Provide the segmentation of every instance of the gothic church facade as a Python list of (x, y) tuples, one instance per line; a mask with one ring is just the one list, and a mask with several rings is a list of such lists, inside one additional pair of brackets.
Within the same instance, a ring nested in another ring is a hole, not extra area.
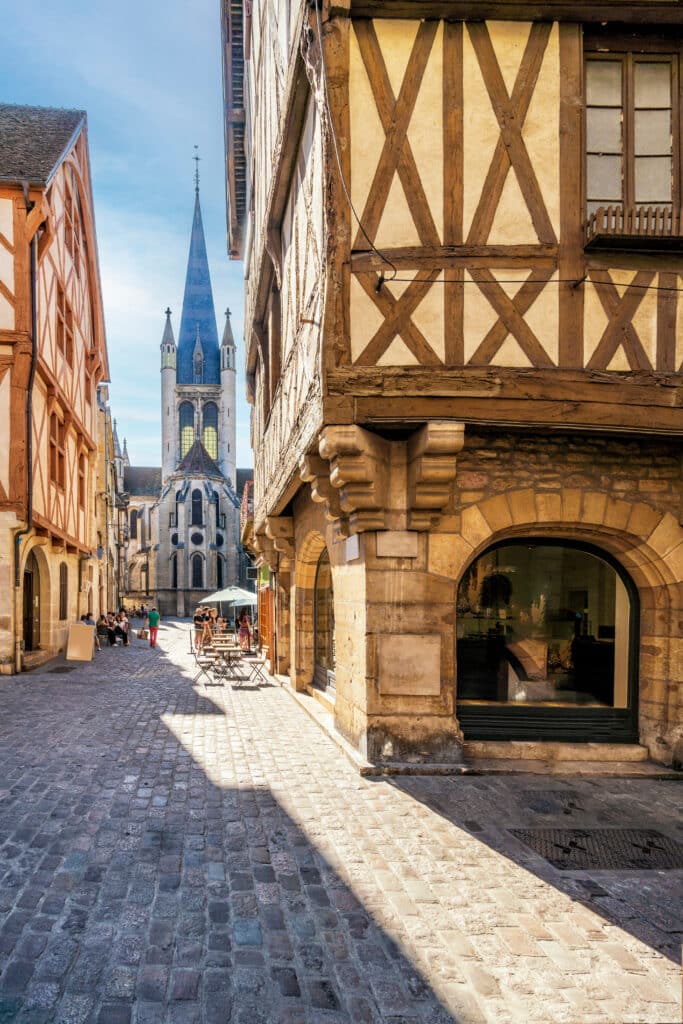
[[(251, 470), (236, 469), (235, 371), (235, 347), (228, 309), (222, 340), (219, 344), (197, 182), (183, 305), (177, 344), (171, 321), (171, 309), (167, 309), (161, 347), (162, 458), (161, 488), (151, 508), (149, 560), (153, 594), (163, 614), (187, 616), (208, 593), (232, 584), (245, 585), (246, 561), (239, 543), (239, 503), (244, 484), (252, 475)], [(126, 488), (130, 496), (129, 517), (137, 515), (135, 487)], [(129, 599), (135, 601), (137, 594), (129, 590)]]

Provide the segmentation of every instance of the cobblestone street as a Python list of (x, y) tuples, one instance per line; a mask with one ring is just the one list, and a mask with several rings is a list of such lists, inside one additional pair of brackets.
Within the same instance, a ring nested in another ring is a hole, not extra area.
[(508, 831), (532, 827), (653, 828), (683, 843), (680, 785), (674, 781), (559, 778), (534, 776), (363, 778), (279, 685), (193, 686), (186, 627), (172, 622), (162, 628), (157, 651), (136, 640), (130, 649), (104, 650), (90, 665), (47, 667), (39, 673), (0, 681), (3, 709), (0, 751), (0, 1020), (80, 1022), (184, 1022), (399, 1024), (506, 1022), (674, 1022), (680, 1020), (683, 871), (559, 871)]

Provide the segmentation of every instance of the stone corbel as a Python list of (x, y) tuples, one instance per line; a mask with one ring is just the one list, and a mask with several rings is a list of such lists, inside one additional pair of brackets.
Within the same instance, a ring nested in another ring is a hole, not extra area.
[(324, 513), (327, 520), (334, 524), (337, 537), (348, 537), (348, 522), (340, 504), (340, 492), (330, 483), (330, 464), (318, 455), (304, 455), (300, 461), (299, 470), (302, 480), (309, 483), (311, 488), (311, 495), (314, 502), (322, 504)]
[(265, 532), (267, 537), (272, 543), (275, 550), (279, 555), (279, 569), (286, 571), (290, 569), (294, 558), (294, 527), (292, 517), (280, 516), (268, 516), (266, 520)]
[(410, 530), (426, 531), (437, 524), (440, 516), (450, 500), (452, 487), (456, 474), (456, 457), (464, 445), (464, 424), (451, 421), (429, 421), (408, 440), (408, 520)]
[(260, 568), (265, 565), (272, 571), (276, 571), (278, 566), (278, 556), (272, 540), (266, 536), (264, 527), (260, 527), (254, 534), (252, 544), (252, 548), (256, 555), (256, 566)]
[(319, 445), (320, 456), (331, 464), (329, 477), (331, 485), (339, 490), (341, 511), (348, 517), (350, 533), (356, 533), (386, 529), (386, 505), (389, 493), (389, 476), (390, 454), (388, 442), (356, 425), (327, 426), (323, 431)]

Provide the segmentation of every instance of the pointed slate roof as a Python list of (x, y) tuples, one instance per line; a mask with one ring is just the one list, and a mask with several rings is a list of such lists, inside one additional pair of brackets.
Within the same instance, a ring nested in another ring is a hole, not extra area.
[(202, 442), (197, 439), (179, 464), (176, 470), (177, 475), (193, 476), (194, 475), (205, 475), (223, 478), (223, 474), (217, 465), (208, 453)]
[(171, 320), (171, 311), (168, 307), (165, 312), (166, 317), (166, 321), (161, 342), (161, 346), (168, 345), (175, 345), (175, 340)]
[(115, 457), (121, 457), (121, 451), (120, 444), (117, 431), (117, 422), (115, 418), (113, 421), (113, 435), (114, 453)]
[(135, 467), (127, 466), (124, 470), (124, 491), (134, 496), (143, 497), (155, 497), (159, 495), (161, 489), (162, 479), (161, 467)]
[(221, 347), (229, 347), (236, 348), (231, 326), (231, 313), (230, 309), (226, 309), (225, 315), (226, 319), (223, 336), (221, 343)]
[(219, 358), (219, 348), (215, 314), (199, 198), (198, 187), (195, 191), (195, 202), (182, 312), (177, 351), (177, 384), (193, 384), (193, 354), (198, 333), (201, 340), (204, 356), (203, 384), (220, 384)]
[(45, 185), (61, 161), (75, 136), (85, 122), (86, 116), (84, 111), (23, 105), (0, 104), (0, 180), (11, 181), (27, 180), (30, 185)]

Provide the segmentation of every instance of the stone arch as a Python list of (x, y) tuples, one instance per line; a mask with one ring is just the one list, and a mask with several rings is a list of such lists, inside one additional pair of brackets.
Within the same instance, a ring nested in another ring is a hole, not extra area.
[(293, 673), (296, 690), (304, 690), (313, 681), (315, 649), (314, 622), (314, 592), (317, 566), (321, 555), (327, 546), (324, 537), (317, 530), (309, 532), (297, 551), (294, 574), (295, 592), (295, 613), (294, 662)]
[[(40, 631), (38, 646), (41, 650), (49, 649), (53, 639), (51, 633), (57, 610), (53, 606), (53, 601), (58, 601), (58, 586), (53, 586), (50, 569), (50, 563), (45, 554), (45, 542), (38, 538), (31, 538), (22, 552), (20, 566), (20, 577), (22, 589), (20, 608), (20, 615), (23, 615), (23, 586), (24, 572), (30, 554), (32, 553), (36, 561), (38, 569), (40, 610)], [(20, 621), (17, 625), (20, 635), (24, 624)]]
[(466, 508), (462, 513), (460, 535), (433, 535), (430, 539), (429, 571), (459, 581), (469, 565), (488, 547), (498, 541), (532, 534), (587, 542), (608, 551), (630, 575), (638, 591), (640, 605), (639, 726), (641, 741), (649, 747), (652, 756), (667, 763), (683, 760), (683, 672), (683, 528), (671, 513), (663, 512), (646, 503), (616, 499), (598, 490), (573, 488), (552, 492), (536, 492), (530, 488), (509, 491)]

